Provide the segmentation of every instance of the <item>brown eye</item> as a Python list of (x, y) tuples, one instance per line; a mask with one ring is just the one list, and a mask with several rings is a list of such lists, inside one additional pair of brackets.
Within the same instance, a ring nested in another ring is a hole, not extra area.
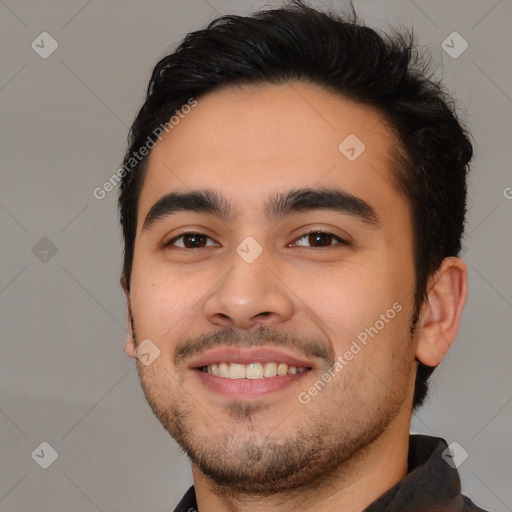
[[(339, 237), (331, 233), (323, 232), (311, 232), (304, 235), (296, 240), (296, 245), (301, 246), (309, 246), (317, 248), (330, 247), (336, 245), (331, 242), (336, 241), (343, 245), (347, 245), (347, 242)], [(299, 243), (302, 239), (306, 243)]]
[(209, 246), (215, 246), (215, 243), (208, 244), (208, 240), (213, 241), (206, 235), (199, 233), (185, 233), (170, 240), (165, 246), (172, 246), (187, 249), (194, 249), (201, 248)]

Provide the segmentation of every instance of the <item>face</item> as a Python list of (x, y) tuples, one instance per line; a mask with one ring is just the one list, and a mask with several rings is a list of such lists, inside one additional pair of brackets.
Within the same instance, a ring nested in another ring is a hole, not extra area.
[(216, 484), (249, 493), (272, 493), (305, 485), (343, 465), (383, 435), (409, 422), (414, 378), (414, 342), (409, 333), (413, 311), (414, 277), (411, 215), (405, 199), (393, 185), (390, 155), (396, 142), (377, 112), (306, 83), (225, 89), (208, 94), (152, 150), (138, 205), (138, 219), (129, 300), (136, 340), (159, 356), (149, 365), (141, 357), (137, 365), (144, 393), (156, 416), (192, 459), (193, 467)]

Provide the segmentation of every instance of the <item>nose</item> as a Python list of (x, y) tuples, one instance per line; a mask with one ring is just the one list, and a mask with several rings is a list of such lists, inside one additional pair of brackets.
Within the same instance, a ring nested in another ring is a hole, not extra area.
[(220, 327), (235, 327), (241, 329), (248, 329), (257, 325), (274, 325), (287, 321), (293, 314), (294, 310), (293, 293), (279, 276), (279, 267), (263, 252), (256, 260), (249, 263), (235, 253), (231, 259), (232, 264), (229, 270), (206, 298), (204, 305), (204, 315), (209, 322)]

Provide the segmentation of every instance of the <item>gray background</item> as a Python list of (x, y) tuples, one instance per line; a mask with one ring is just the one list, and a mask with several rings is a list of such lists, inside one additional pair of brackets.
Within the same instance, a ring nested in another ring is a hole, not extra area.
[[(128, 128), (142, 102), (152, 66), (190, 30), (197, 29), (221, 13), (250, 13), (265, 2), (217, 0), (142, 1), (37, 1), (7, 0), (0, 2), (0, 102), (2, 113), (0, 210), (1, 248), (0, 287), (1, 356), (0, 361), (0, 511), (170, 511), (192, 481), (188, 462), (149, 410), (139, 386), (134, 361), (124, 356), (125, 304), (119, 280), (122, 245), (116, 210), (116, 190), (100, 201), (93, 197), (92, 190), (102, 185), (121, 164)], [(460, 468), (464, 492), (492, 512), (512, 511), (512, 381), (510, 377), (512, 297), (511, 248), (512, 179), (510, 165), (512, 98), (511, 48), (512, 4), (509, 0), (461, 1), (399, 1), (355, 0), (356, 9), (369, 25), (386, 29), (387, 23), (413, 25), (420, 44), (429, 46), (448, 87), (467, 113), (477, 146), (470, 187), (471, 198), (465, 254), (469, 269), (470, 296), (456, 343), (433, 378), (432, 399), (412, 420), (412, 431), (436, 435), (458, 442), (470, 455)], [(454, 60), (440, 45), (455, 30), (470, 44), (464, 53)], [(59, 453), (49, 469), (42, 469), (30, 455), (45, 440)], [(34, 40), (47, 51), (50, 43), (41, 44), (39, 36), (45, 30), (58, 42), (58, 49), (45, 60), (30, 46)], [(343, 2), (312, 2), (342, 8)]]

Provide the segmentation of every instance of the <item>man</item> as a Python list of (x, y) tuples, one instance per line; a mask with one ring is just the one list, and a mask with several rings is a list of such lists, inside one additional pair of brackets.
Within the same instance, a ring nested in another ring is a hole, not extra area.
[(137, 361), (142, 388), (154, 414), (191, 459), (194, 484), (175, 510), (223, 511), (232, 510), (385, 511), (482, 511), (461, 494), (460, 481), (444, 439), (409, 435), (412, 410), (423, 404), (431, 371), (441, 362), (455, 339), (467, 294), (467, 270), (459, 254), (466, 206), (466, 175), (473, 148), (450, 106), (450, 98), (430, 79), (407, 36), (382, 37), (354, 19), (347, 20), (296, 3), (249, 17), (228, 16), (215, 21), (207, 29), (189, 34), (175, 52), (161, 60), (153, 70), (146, 101), (133, 124), (123, 168), (119, 203), (125, 244), (125, 257), (121, 282), (127, 296), (130, 334), (124, 350)]

